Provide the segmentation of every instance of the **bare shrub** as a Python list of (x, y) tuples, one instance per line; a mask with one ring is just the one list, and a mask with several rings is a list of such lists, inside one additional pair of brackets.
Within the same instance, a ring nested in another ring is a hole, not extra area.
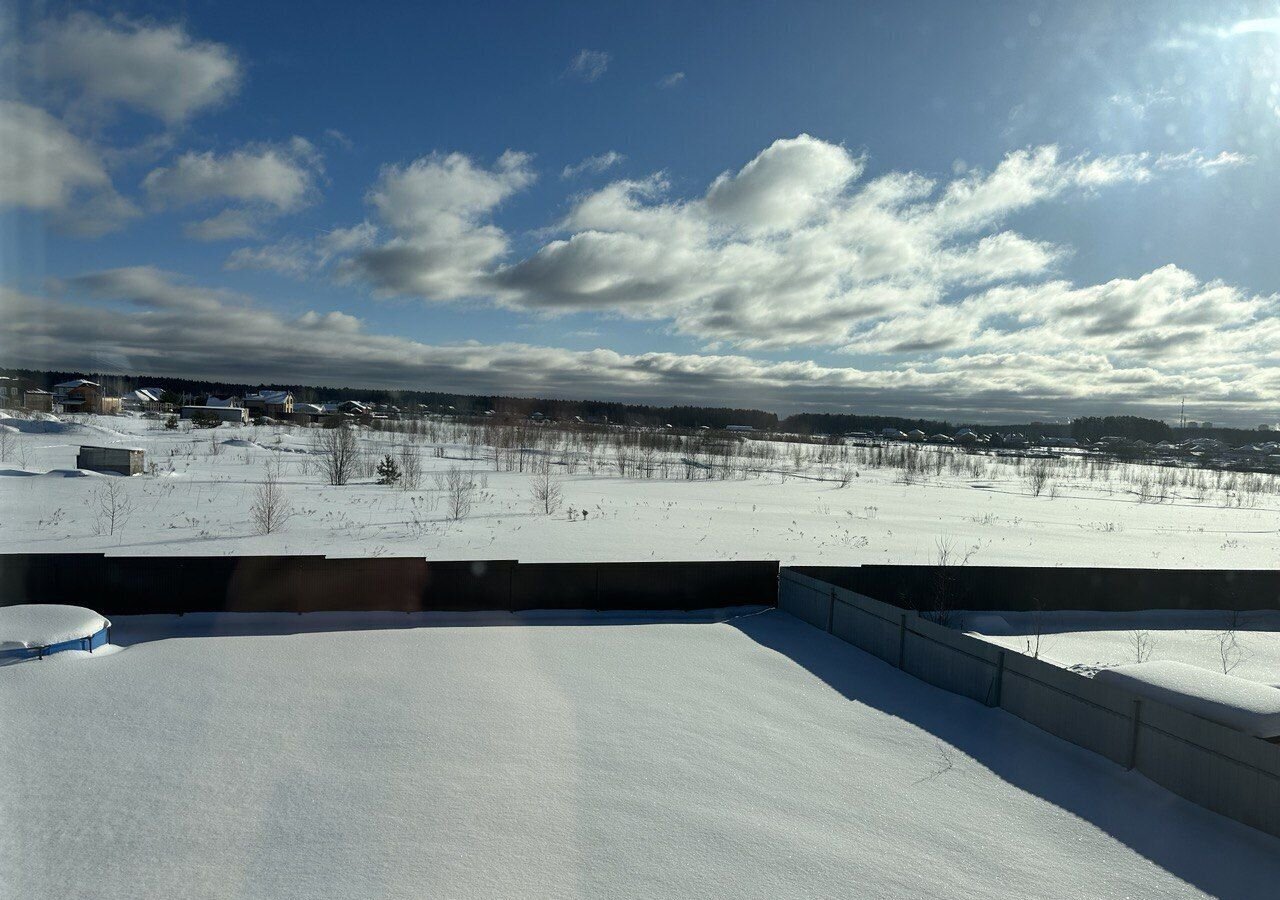
[(410, 442), (405, 442), (399, 449), (400, 486), (403, 490), (408, 491), (416, 490), (420, 487), (423, 473), (421, 460), (415, 447)]
[(546, 515), (551, 515), (559, 509), (562, 501), (562, 489), (558, 480), (553, 476), (549, 465), (544, 462), (535, 472), (531, 480), (530, 491), (535, 509)]
[(322, 430), (316, 438), (316, 451), (320, 458), (322, 470), (330, 485), (339, 486), (347, 484), (354, 475), (360, 454), (357, 436), (353, 430), (343, 425)]
[(267, 465), (264, 476), (264, 481), (255, 488), (254, 500), (250, 507), (250, 516), (256, 534), (265, 535), (280, 531), (293, 513), (292, 509), (286, 498), (276, 470)]
[(1238, 631), (1240, 624), (1240, 612), (1232, 611), (1229, 616), (1226, 628), (1215, 636), (1218, 646), (1221, 666), (1224, 674), (1229, 674), (1243, 662), (1246, 656), (1245, 648), (1240, 643), (1238, 639)]
[(0, 425), (0, 461), (7, 461), (10, 455), (14, 450), (17, 444), (17, 432), (9, 426)]
[(1142, 663), (1150, 660), (1155, 643), (1149, 631), (1141, 630), (1135, 630), (1129, 633), (1129, 644), (1134, 654), (1135, 662)]
[(1050, 459), (1036, 458), (1026, 467), (1025, 476), (1032, 497), (1039, 497), (1051, 485), (1053, 471)]
[(112, 535), (125, 527), (133, 511), (133, 503), (120, 481), (113, 478), (96, 488), (93, 494), (94, 514), (94, 533)]
[(470, 512), (473, 500), (475, 485), (470, 473), (452, 466), (445, 474), (444, 481), (448, 515), (452, 519), (456, 521), (465, 518)]

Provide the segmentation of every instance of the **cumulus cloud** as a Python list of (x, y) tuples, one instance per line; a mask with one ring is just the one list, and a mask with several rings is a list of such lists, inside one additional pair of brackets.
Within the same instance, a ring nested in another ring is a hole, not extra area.
[(61, 228), (81, 235), (94, 236), (115, 230), (140, 213), (133, 205), (117, 193), (98, 153), (90, 144), (77, 138), (58, 121), (42, 110), (19, 102), (0, 100), (0, 207), (23, 208), (48, 213)]
[[(1002, 228), (1011, 215), (1071, 192), (1090, 193), (1121, 184), (1139, 184), (1175, 168), (1209, 172), (1248, 161), (1232, 155), (1207, 156), (1198, 152), (1158, 157), (1142, 154), (1066, 157), (1053, 145), (1011, 152), (991, 172), (973, 168), (943, 183), (916, 173), (890, 172), (862, 182), (865, 160), (846, 148), (805, 135), (777, 141), (736, 171), (717, 176), (700, 198), (672, 198), (662, 177), (620, 180), (576, 200), (560, 224), (561, 233), (525, 259), (503, 265), (486, 277), (496, 298), (510, 307), (552, 311), (591, 310), (672, 321), (677, 331), (712, 341), (729, 341), (744, 349), (804, 345), (851, 346), (883, 323), (926, 312), (977, 286), (1043, 279), (1069, 251)], [(927, 346), (938, 339), (906, 340), (901, 346)]]
[(158, 207), (178, 207), (212, 201), (226, 200), (262, 204), (282, 212), (294, 210), (305, 203), (315, 191), (315, 181), (320, 161), (314, 147), (303, 138), (296, 137), (284, 145), (254, 145), (223, 154), (189, 151), (178, 157), (172, 164), (152, 170), (143, 180), (142, 187), (151, 202)]
[(507, 252), (508, 240), (505, 232), (485, 219), (506, 199), (535, 181), (529, 155), (507, 150), (490, 169), (478, 164), (462, 153), (434, 154), (403, 166), (386, 166), (366, 198), (389, 237), (379, 243), (370, 242), (368, 229), (360, 237), (365, 246), (341, 261), (340, 276), (370, 284), (379, 294), (417, 296), (433, 300), (448, 300), (474, 295), (485, 271)]
[[(1058, 415), (1104, 411), (1150, 411), (1151, 405), (1186, 393), (1220, 420), (1235, 412), (1250, 414), (1259, 402), (1275, 402), (1280, 384), (1266, 358), (1240, 352), (1240, 347), (1278, 347), (1275, 320), (1251, 319), (1260, 333), (1234, 340), (1236, 355), (1228, 366), (1202, 365), (1188, 355), (1178, 367), (1124, 364), (1087, 346), (1048, 352), (981, 350), (941, 356), (929, 363), (862, 367), (824, 365), (811, 361), (769, 361), (742, 355), (654, 353), (625, 354), (606, 349), (579, 351), (517, 343), (430, 344), (370, 331), (359, 318), (338, 310), (309, 310), (287, 316), (234, 292), (204, 287), (156, 268), (139, 267), (91, 273), (60, 284), (61, 296), (34, 296), (0, 287), (0, 304), (10, 311), (12, 327), (0, 332), (0, 352), (14, 365), (61, 369), (91, 368), (97, 359), (112, 358), (121, 368), (161, 375), (417, 389), (426, 383), (443, 390), (668, 402), (679, 400), (783, 409), (831, 408), (947, 414)], [(1218, 285), (1203, 285), (1177, 271), (1153, 273), (1167, 291), (1165, 320), (1188, 328), (1203, 320), (1242, 312)], [(1091, 302), (1078, 296), (1049, 302), (1045, 315), (1072, 314), (1071, 307)], [(1090, 288), (1087, 293), (1139, 290), (1134, 284)]]
[(105, 111), (123, 105), (155, 116), (170, 124), (180, 123), (197, 112), (221, 103), (238, 89), (243, 76), (236, 56), (224, 45), (193, 40), (181, 25), (157, 25), (117, 17), (109, 20), (87, 13), (79, 13), (40, 26), (29, 55), (37, 76), (54, 88), (64, 89), (74, 103)]
[(571, 179), (584, 174), (600, 174), (624, 161), (626, 157), (618, 152), (610, 150), (604, 153), (586, 158), (574, 165), (565, 166), (560, 176), (564, 179)]
[(599, 79), (606, 71), (611, 60), (611, 54), (605, 51), (597, 50), (583, 49), (572, 59), (564, 75), (587, 82), (593, 82)]

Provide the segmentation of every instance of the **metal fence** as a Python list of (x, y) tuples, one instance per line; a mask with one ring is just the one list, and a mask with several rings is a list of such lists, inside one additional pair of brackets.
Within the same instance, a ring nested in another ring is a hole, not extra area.
[(950, 609), (980, 610), (1076, 610), (1133, 611), (1152, 608), (1189, 609), (1254, 610), (1280, 608), (1280, 570), (1157, 569), (1009, 566), (864, 565), (855, 567), (801, 566), (791, 569), (858, 593), (903, 607), (931, 608), (931, 604), (942, 602)]
[(1141, 773), (1177, 794), (1218, 813), (1280, 837), (1280, 747), (1210, 721), (935, 624), (915, 612), (871, 598), (794, 569), (783, 568), (779, 577), (778, 607), (928, 683), (993, 707), (1001, 708), (1050, 733)]
[(774, 605), (777, 597), (777, 561), (729, 561), (629, 563), (521, 563), (515, 560), (435, 561), (417, 558), (378, 558), (348, 559), (319, 556), (161, 557), (116, 557), (96, 554), (0, 554), (0, 606), (21, 603), (66, 603), (87, 606), (107, 616), (226, 611), (263, 612), (581, 609), (680, 610), (742, 605)]

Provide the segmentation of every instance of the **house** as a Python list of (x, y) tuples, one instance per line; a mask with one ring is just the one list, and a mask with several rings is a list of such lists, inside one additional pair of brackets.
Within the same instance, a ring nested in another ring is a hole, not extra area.
[(245, 396), (243, 401), (244, 407), (253, 416), (281, 417), (293, 414), (294, 400), (292, 392), (285, 390), (266, 390)]
[(65, 411), (73, 413), (115, 414), (121, 410), (121, 400), (117, 397), (107, 397), (100, 384), (84, 379), (77, 379), (54, 385), (54, 402), (60, 404)]
[(220, 421), (235, 424), (246, 424), (249, 420), (247, 410), (241, 407), (221, 407), (202, 405), (188, 405), (181, 408), (180, 417), (184, 420), (190, 420), (202, 417), (206, 418), (212, 416)]
[(233, 397), (221, 398), (211, 395), (206, 398), (206, 405), (211, 407), (228, 408), (241, 408), (243, 405), (239, 397)]
[(0, 408), (16, 408), (21, 405), (24, 392), (26, 388), (21, 379), (4, 376), (0, 376)]
[(934, 443), (943, 444), (954, 444), (955, 440), (950, 436), (940, 433), (931, 436), (929, 440)]
[(978, 443), (980, 439), (977, 433), (969, 429), (962, 429), (954, 435), (954, 442), (958, 444), (972, 445)]
[(906, 439), (912, 442), (922, 443), (922, 442), (926, 441), (927, 437), (925, 433), (918, 429), (914, 429), (906, 434)]
[(29, 389), (24, 392), (23, 399), (23, 405), (26, 409), (35, 411), (52, 412), (53, 406), (53, 395), (46, 391), (39, 389)]
[(104, 472), (114, 472), (125, 475), (133, 475), (142, 473), (144, 468), (144, 450), (135, 448), (107, 447), (85, 445), (80, 447), (76, 460), (76, 469)]
[(142, 388), (128, 392), (121, 397), (121, 406), (126, 409), (137, 409), (156, 412), (162, 411), (165, 407), (163, 399), (164, 388)]
[(883, 440), (897, 441), (906, 440), (908, 435), (896, 428), (886, 427), (881, 430), (880, 435)]

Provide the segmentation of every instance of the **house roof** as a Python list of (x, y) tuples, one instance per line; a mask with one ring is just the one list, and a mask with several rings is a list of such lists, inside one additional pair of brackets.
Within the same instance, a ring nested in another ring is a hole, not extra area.
[(64, 389), (68, 390), (83, 386), (88, 386), (101, 387), (98, 383), (83, 379), (74, 380), (60, 383), (53, 385), (57, 389)]
[(163, 392), (158, 389), (138, 389), (131, 392), (126, 396), (141, 402), (160, 402)]
[(246, 401), (255, 401), (270, 404), (281, 404), (286, 403), (288, 399), (292, 397), (291, 392), (286, 390), (266, 390), (244, 396)]

